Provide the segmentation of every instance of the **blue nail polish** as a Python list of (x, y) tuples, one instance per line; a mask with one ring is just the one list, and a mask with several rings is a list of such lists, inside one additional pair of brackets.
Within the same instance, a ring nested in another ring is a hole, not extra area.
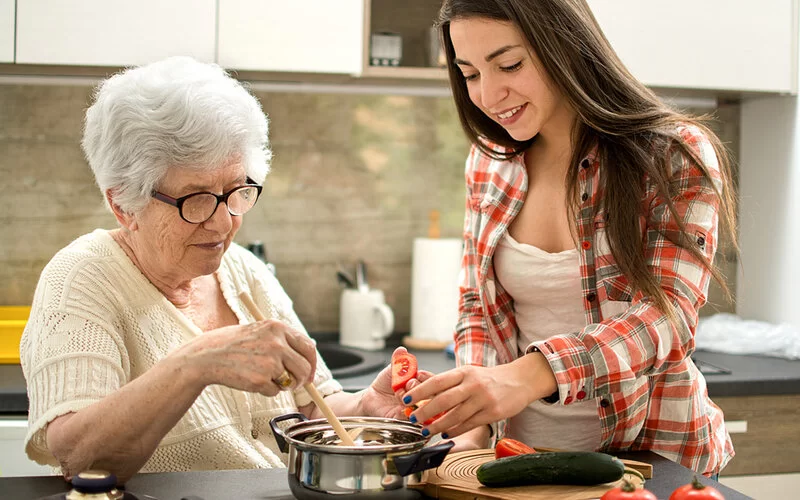
[(417, 421), (416, 417), (414, 415), (410, 415), (409, 417), (409, 421), (412, 423), (416, 423)]
[(403, 399), (403, 403), (406, 404), (412, 403), (411, 402), (412, 399), (410, 395), (406, 395)]
[(427, 437), (430, 433), (430, 431), (426, 428), (421, 431), (421, 433), (423, 437)]
[(442, 435), (441, 435), (443, 439), (448, 439), (449, 437), (450, 436), (446, 433), (442, 433)]

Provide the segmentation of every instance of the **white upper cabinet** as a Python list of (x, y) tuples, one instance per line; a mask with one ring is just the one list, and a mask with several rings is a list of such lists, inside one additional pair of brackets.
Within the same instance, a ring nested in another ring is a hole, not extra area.
[(15, 0), (0, 0), (0, 63), (10, 63), (14, 62), (14, 42), (15, 20)]
[(16, 63), (101, 66), (119, 66), (144, 64), (173, 55), (188, 55), (205, 62), (214, 62), (216, 7), (216, 0), (85, 0), (75, 1), (53, 0), (17, 0)]
[(587, 0), (610, 42), (631, 72), (648, 86), (749, 91), (796, 92), (798, 64), (796, 32), (798, 23), (797, 0)]
[(226, 68), (245, 70), (360, 74), (362, 67), (364, 9), (363, 0), (219, 0), (218, 25), (218, 46), (217, 63)]

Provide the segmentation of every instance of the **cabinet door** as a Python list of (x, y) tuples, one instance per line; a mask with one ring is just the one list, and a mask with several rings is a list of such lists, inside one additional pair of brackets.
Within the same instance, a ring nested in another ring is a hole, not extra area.
[(730, 420), (746, 422), (746, 432), (730, 433), (736, 455), (723, 471), (724, 475), (800, 473), (800, 449), (797, 445), (800, 439), (800, 395), (794, 394), (767, 396), (713, 397), (713, 401), (723, 410), (726, 422)]
[(205, 62), (214, 62), (216, 0), (85, 0), (69, 2), (61, 0), (17, 0), (17, 34), (16, 63), (113, 66), (140, 65), (174, 55), (189, 55)]
[(246, 70), (360, 74), (362, 65), (364, 0), (310, 0), (298, 1), (276, 0), (219, 0), (218, 41), (218, 62), (222, 67)]
[(612, 45), (631, 72), (649, 86), (728, 90), (790, 92), (796, 91), (797, 57), (794, 51), (796, 23), (795, 0), (771, 0), (763, 2), (719, 0), (587, 0)]
[(15, 0), (0, 0), (0, 63), (10, 63), (14, 62), (14, 41), (15, 19)]
[(28, 458), (24, 449), (24, 442), (28, 427), (28, 422), (24, 415), (14, 417), (0, 417), (0, 477), (53, 475), (54, 471), (51, 467), (39, 465)]

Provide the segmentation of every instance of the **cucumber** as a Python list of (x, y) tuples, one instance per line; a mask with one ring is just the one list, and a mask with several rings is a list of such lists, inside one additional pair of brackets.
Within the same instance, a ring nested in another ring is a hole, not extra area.
[(477, 469), (477, 477), (480, 483), (489, 487), (498, 487), (547, 484), (578, 485), (593, 485), (617, 481), (623, 477), (625, 467), (619, 459), (608, 454), (596, 452), (541, 452), (497, 459), (483, 464)]

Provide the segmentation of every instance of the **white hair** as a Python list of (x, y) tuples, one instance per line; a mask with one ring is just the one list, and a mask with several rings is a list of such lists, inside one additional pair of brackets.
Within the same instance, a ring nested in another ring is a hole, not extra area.
[(132, 213), (143, 209), (150, 199), (151, 194), (170, 167), (177, 166), (209, 171), (219, 168), (235, 157), (241, 159), (248, 177), (260, 185), (268, 173), (271, 154), (269, 147), (267, 118), (255, 97), (217, 65), (201, 63), (189, 57), (173, 57), (140, 67), (128, 69), (104, 81), (96, 90), (93, 105), (87, 110), (82, 146), (101, 192), (114, 189), (114, 202), (125, 212)]

